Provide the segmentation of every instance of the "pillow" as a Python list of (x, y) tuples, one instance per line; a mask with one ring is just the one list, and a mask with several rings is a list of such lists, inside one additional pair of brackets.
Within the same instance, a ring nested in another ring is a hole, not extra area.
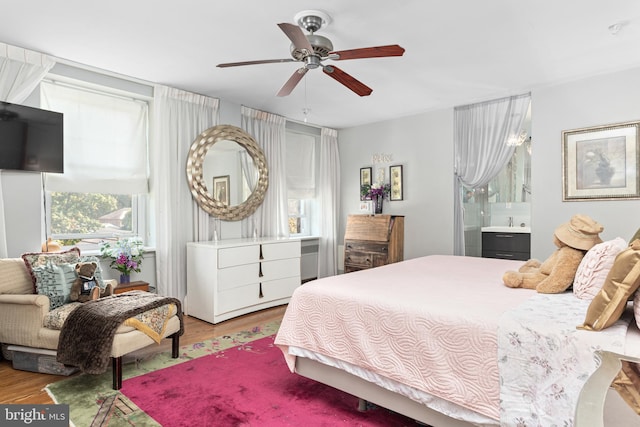
[(33, 272), (34, 267), (46, 265), (47, 261), (54, 265), (63, 264), (76, 263), (80, 256), (80, 248), (74, 247), (66, 251), (50, 253), (43, 252), (39, 253), (26, 253), (22, 255), (22, 258), (32, 279), (34, 292), (36, 292), (36, 277)]
[(33, 285), (31, 277), (22, 259), (18, 258), (2, 258), (0, 261), (0, 276), (2, 279), (0, 282), (0, 294), (29, 294), (33, 293)]
[(586, 253), (579, 265), (573, 283), (573, 292), (576, 297), (580, 299), (591, 300), (595, 297), (602, 287), (609, 271), (614, 264), (615, 258), (618, 254), (628, 246), (623, 238), (619, 237), (615, 239), (597, 244)]
[(624, 311), (629, 297), (637, 290), (640, 285), (640, 240), (633, 241), (629, 247), (618, 254), (601, 290), (591, 302), (588, 308), (584, 324), (577, 328), (582, 329), (598, 331), (609, 327), (619, 319)]
[(36, 278), (36, 293), (42, 295), (48, 295), (50, 304), (49, 309), (52, 310), (70, 302), (70, 293), (72, 285), (76, 278), (75, 267), (75, 263), (61, 264), (55, 264), (53, 260), (49, 260), (43, 265), (36, 265), (32, 270)]

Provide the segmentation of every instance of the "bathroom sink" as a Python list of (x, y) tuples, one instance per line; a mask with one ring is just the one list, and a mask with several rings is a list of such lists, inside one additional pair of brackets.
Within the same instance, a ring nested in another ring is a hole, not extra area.
[(515, 226), (511, 227), (507, 226), (487, 226), (481, 228), (481, 232), (491, 232), (514, 233), (531, 233), (530, 227), (525, 227)]

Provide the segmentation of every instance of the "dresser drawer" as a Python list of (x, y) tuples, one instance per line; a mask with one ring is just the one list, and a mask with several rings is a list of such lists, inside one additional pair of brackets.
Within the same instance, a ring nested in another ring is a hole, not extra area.
[(223, 248), (218, 250), (218, 268), (223, 268), (240, 265), (258, 262), (260, 257), (260, 246), (256, 244), (255, 245), (241, 246), (235, 247)]
[(262, 244), (262, 260), (266, 261), (273, 260), (291, 258), (299, 258), (301, 254), (301, 245), (300, 241), (288, 241), (284, 242)]
[(388, 254), (388, 243), (378, 243), (366, 241), (359, 241), (347, 240), (345, 243), (345, 253), (355, 252), (366, 253), (370, 253)]
[(216, 313), (221, 314), (272, 301), (290, 297), (295, 289), (300, 285), (300, 276), (256, 283), (219, 292), (216, 296)]
[[(255, 263), (225, 268), (217, 270), (218, 290), (224, 290), (244, 286), (248, 284), (256, 283), (260, 281), (260, 263), (256, 262)], [(211, 276), (212, 283), (215, 279)], [(214, 270), (211, 275), (216, 273)]]
[(285, 259), (270, 261), (265, 261), (261, 263), (262, 281), (273, 280), (282, 278), (300, 276), (300, 258), (288, 258), (290, 259)]
[(387, 264), (388, 258), (386, 254), (380, 254), (368, 252), (366, 253), (354, 251), (350, 251), (345, 254), (345, 266), (357, 266), (361, 268), (369, 268), (381, 266)]

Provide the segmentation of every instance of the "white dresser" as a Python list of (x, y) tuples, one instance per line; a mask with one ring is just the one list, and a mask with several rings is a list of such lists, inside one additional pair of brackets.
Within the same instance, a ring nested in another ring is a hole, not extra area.
[(186, 306), (187, 314), (211, 323), (216, 323), (251, 312), (287, 303), (293, 292), (301, 283), (300, 268), (301, 240), (254, 238), (217, 241), (193, 242), (187, 243), (187, 299)]

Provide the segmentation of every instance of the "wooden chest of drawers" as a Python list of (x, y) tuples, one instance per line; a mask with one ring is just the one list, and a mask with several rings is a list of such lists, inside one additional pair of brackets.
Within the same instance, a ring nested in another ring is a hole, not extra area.
[(344, 273), (365, 269), (372, 268), (403, 260), (404, 234), (404, 217), (393, 215), (350, 215), (347, 220), (347, 225), (345, 233)]

